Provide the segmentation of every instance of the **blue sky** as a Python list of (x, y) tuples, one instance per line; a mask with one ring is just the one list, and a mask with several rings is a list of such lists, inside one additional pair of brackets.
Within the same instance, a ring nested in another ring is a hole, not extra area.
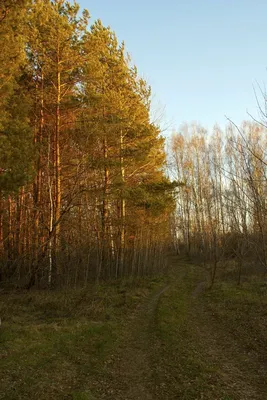
[(259, 84), (262, 89), (267, 81), (267, 0), (261, 0), (148, 0), (77, 0), (82, 8), (88, 8), (93, 20), (100, 18), (105, 25), (109, 25), (116, 33), (120, 41), (125, 40), (126, 47), (138, 69), (141, 76), (145, 78), (152, 87), (153, 97), (153, 115), (159, 116), (164, 113), (161, 123), (162, 129), (167, 129), (167, 133), (178, 128), (184, 122), (197, 121), (209, 129), (216, 121), (223, 127), (226, 123), (225, 114), (237, 124), (248, 118), (247, 111), (257, 118), (258, 112), (253, 87)]

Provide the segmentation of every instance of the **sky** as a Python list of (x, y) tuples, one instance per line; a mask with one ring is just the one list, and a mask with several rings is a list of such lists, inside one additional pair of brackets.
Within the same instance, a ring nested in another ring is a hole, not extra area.
[(261, 0), (117, 0), (77, 0), (81, 7), (89, 10), (92, 22), (100, 17), (104, 25), (109, 25), (115, 32), (119, 40), (124, 42), (133, 62), (137, 67), (140, 75), (151, 85), (153, 94), (152, 119), (159, 123), (167, 136), (186, 122), (190, 123), (194, 121), (209, 129), (216, 123), (223, 127), (227, 124), (227, 117), (238, 125), (242, 120), (250, 118), (248, 113), (258, 120), (259, 114), (257, 99), (262, 104), (261, 92), (267, 85), (267, 0)]

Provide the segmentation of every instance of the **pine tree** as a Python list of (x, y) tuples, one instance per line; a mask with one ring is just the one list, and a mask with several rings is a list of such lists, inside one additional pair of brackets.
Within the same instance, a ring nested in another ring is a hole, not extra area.
[[(49, 280), (51, 280), (52, 267), (54, 270), (54, 274), (59, 273), (59, 268), (56, 264), (56, 256), (60, 249), (60, 230), (63, 211), (62, 199), (64, 195), (64, 182), (62, 182), (62, 158), (67, 157), (64, 151), (70, 144), (66, 133), (68, 124), (73, 122), (73, 116), (77, 106), (75, 98), (83, 58), (81, 48), (82, 39), (87, 23), (88, 15), (85, 11), (82, 17), (78, 17), (79, 8), (77, 4), (72, 5), (65, 1), (41, 1), (37, 0), (32, 7), (29, 27), (31, 34), (29, 41), (28, 55), (31, 65), (36, 86), (36, 106), (37, 114), (35, 124), (35, 140), (39, 153), (37, 164), (37, 177), (35, 185), (35, 206), (38, 211), (40, 200), (40, 176), (42, 167), (46, 171), (49, 199), (48, 228), (49, 232), (48, 245), (50, 264)], [(35, 219), (36, 230), (38, 230), (38, 215)], [(41, 168), (41, 159), (44, 163)], [(55, 259), (52, 266), (52, 257)]]

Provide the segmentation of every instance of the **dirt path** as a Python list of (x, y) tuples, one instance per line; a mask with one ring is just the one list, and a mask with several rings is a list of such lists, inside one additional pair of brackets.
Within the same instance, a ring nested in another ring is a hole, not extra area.
[[(242, 342), (242, 338), (232, 334), (231, 327), (217, 319), (203, 298), (206, 286), (198, 271), (181, 261), (177, 266), (171, 284), (162, 288), (147, 300), (136, 312), (125, 328), (125, 335), (121, 338), (118, 352), (107, 364), (107, 370), (110, 378), (106, 388), (102, 394), (101, 398), (119, 400), (223, 400), (267, 400), (267, 365), (259, 354), (252, 349), (249, 352)], [(251, 342), (258, 339), (251, 337)]]
[(150, 335), (150, 327), (153, 322), (160, 297), (169, 288), (167, 284), (151, 296), (146, 303), (142, 304), (132, 317), (125, 331), (124, 337), (121, 340), (118, 352), (109, 363), (108, 369), (110, 372), (110, 381), (108, 385), (108, 389), (103, 394), (101, 398), (105, 399), (130, 400), (151, 400), (155, 398), (152, 393), (153, 373), (154, 366), (152, 365), (150, 355), (153, 350), (153, 346)]

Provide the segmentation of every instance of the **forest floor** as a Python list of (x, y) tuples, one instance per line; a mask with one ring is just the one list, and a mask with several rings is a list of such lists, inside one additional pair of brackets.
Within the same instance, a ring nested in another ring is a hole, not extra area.
[(88, 288), (80, 291), (0, 293), (0, 315), (2, 319), (0, 330), (0, 399), (7, 400), (27, 399), (50, 400), (58, 399), (87, 400), (113, 399), (122, 400), (175, 400), (267, 400), (267, 286), (254, 280), (238, 287), (234, 284), (219, 283), (209, 290), (204, 270), (184, 260), (173, 256), (170, 260), (172, 267), (168, 276), (151, 279), (142, 279), (136, 284), (125, 282)]

